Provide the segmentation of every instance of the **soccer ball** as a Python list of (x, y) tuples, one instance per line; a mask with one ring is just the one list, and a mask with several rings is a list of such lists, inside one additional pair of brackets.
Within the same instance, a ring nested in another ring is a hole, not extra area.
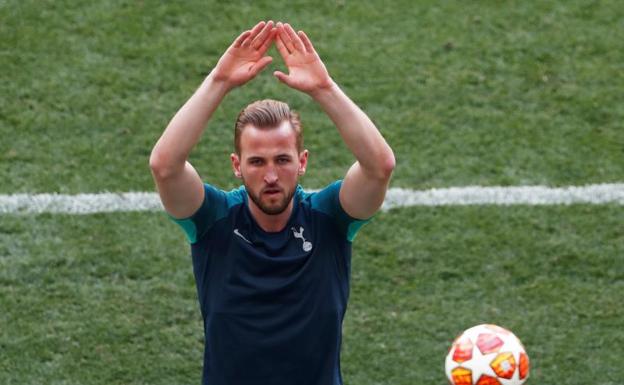
[(482, 324), (468, 329), (455, 339), (446, 358), (445, 371), (451, 385), (522, 385), (529, 376), (529, 358), (521, 342), (513, 333), (499, 326), (488, 324)]

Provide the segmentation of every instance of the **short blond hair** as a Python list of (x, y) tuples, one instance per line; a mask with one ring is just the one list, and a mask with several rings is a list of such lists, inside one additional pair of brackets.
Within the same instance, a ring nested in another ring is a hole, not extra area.
[(287, 103), (270, 99), (266, 99), (253, 102), (240, 111), (235, 124), (234, 141), (235, 151), (239, 156), (241, 152), (240, 143), (240, 137), (245, 127), (249, 125), (262, 129), (266, 129), (277, 128), (282, 122), (287, 121), (289, 122), (296, 135), (296, 145), (298, 152), (303, 152), (303, 134), (299, 114), (290, 108)]

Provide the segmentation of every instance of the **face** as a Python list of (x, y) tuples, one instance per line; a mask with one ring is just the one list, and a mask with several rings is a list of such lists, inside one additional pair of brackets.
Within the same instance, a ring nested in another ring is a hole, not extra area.
[(236, 176), (242, 179), (252, 203), (264, 213), (268, 215), (277, 215), (282, 213), (290, 206), (298, 181), (299, 176), (304, 174), (308, 155), (307, 149), (299, 154), (296, 145), (296, 135), (289, 122), (285, 121), (276, 128), (260, 129), (250, 125), (244, 129), (240, 137), (240, 154), (231, 154), (232, 165)]

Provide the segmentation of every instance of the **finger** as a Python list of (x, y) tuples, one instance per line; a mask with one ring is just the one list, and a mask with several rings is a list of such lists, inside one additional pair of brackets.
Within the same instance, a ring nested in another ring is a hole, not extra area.
[(284, 45), (290, 54), (291, 53), (295, 50), (295, 48), (288, 34), (285, 29), (285, 25), (278, 25), (278, 35)]
[(302, 42), (298, 35), (296, 34), (294, 30), (291, 25), (287, 23), (283, 26), (288, 36), (296, 49), (302, 52), (306, 51)]
[(249, 31), (245, 31), (239, 35), (233, 44), (233, 47), (237, 48), (241, 47), (241, 46), (247, 37), (250, 35), (251, 31), (247, 30)]
[(250, 72), (252, 72), (253, 76), (255, 76), (263, 70), (267, 66), (272, 62), (272, 57), (268, 56), (265, 56), (259, 60), (250, 68)]
[(274, 22), (270, 21), (269, 22), (265, 24), (265, 25), (261, 31), (254, 39), (251, 44), (252, 48), (259, 49), (265, 42), (265, 41), (269, 36), (273, 28), (273, 23)]
[(281, 37), (282, 36), (278, 33), (275, 40), (278, 51), (282, 57), (282, 58), (286, 59), (290, 54)]
[(254, 26), (251, 30), (251, 32), (248, 39), (243, 43), (243, 46), (249, 46), (254, 39), (262, 30), (266, 23), (264, 21), (260, 21), (259, 23)]
[(258, 50), (261, 54), (263, 54), (269, 49), (275, 38), (277, 31), (277, 30), (274, 26), (271, 31), (270, 30), (269, 35), (262, 45)]
[(287, 85), (290, 87), (291, 87), (291, 83), (290, 78), (289, 76), (280, 71), (274, 71), (274, 75), (278, 80)]
[(299, 31), (298, 34), (302, 41), (308, 53), (316, 53), (316, 52), (310, 40), (307, 36), (304, 31)]

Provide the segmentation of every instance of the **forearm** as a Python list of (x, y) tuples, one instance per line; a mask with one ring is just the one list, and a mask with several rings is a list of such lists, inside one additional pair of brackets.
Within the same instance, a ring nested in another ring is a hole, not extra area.
[(164, 174), (174, 174), (182, 171), (191, 151), (199, 140), (210, 118), (222, 100), (229, 90), (225, 83), (216, 81), (209, 75), (186, 103), (180, 109), (172, 119), (153, 149), (150, 159), (150, 163), (153, 169), (158, 169)]
[(370, 119), (333, 81), (332, 86), (316, 91), (311, 95), (335, 124), (344, 142), (356, 158), (363, 172), (372, 177), (383, 179), (388, 179), (394, 168), (395, 160), (392, 150), (374, 124)]

